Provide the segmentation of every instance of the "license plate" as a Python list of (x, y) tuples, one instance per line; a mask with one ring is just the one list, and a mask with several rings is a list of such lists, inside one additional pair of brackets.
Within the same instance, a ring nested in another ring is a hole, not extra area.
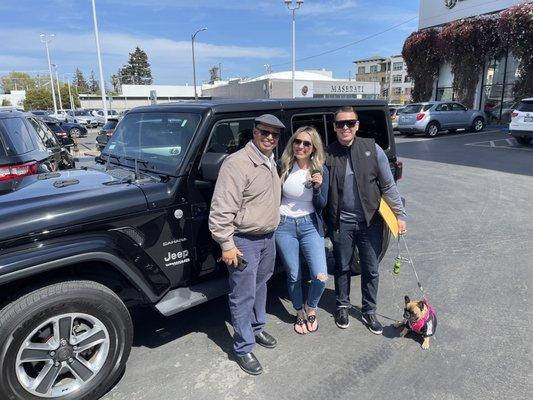
[(533, 117), (524, 117), (524, 122), (533, 122)]

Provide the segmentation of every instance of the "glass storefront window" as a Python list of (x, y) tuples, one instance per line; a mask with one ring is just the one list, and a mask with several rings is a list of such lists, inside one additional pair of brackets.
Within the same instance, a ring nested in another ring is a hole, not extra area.
[(436, 98), (437, 101), (453, 101), (454, 99), (453, 87), (446, 87), (444, 88), (439, 88), (437, 89)]
[(486, 71), (485, 81), (485, 85), (503, 84), (504, 82), (505, 58), (505, 57), (499, 60), (492, 60), (488, 63)]
[(493, 124), (498, 122), (500, 117), (501, 101), (502, 97), (503, 85), (484, 85), (482, 92), (482, 99), (481, 108), (484, 112), (486, 117), (486, 122), (489, 124)]
[(517, 74), (518, 66), (519, 62), (516, 59), (512, 54), (509, 54), (507, 61), (507, 65), (506, 76), (505, 74), (506, 82), (504, 83), (508, 84), (512, 83), (516, 81), (518, 77)]

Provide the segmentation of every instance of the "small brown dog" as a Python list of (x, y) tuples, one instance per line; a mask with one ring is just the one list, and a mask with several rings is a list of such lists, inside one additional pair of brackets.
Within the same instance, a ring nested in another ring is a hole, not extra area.
[(431, 305), (424, 299), (420, 301), (411, 301), (408, 296), (405, 296), (405, 305), (403, 317), (403, 321), (395, 324), (395, 328), (404, 327), (400, 334), (403, 337), (407, 332), (412, 331), (419, 334), (423, 337), (423, 342), (421, 346), (426, 351), (429, 347), (429, 337), (434, 335), (437, 325), (437, 317)]

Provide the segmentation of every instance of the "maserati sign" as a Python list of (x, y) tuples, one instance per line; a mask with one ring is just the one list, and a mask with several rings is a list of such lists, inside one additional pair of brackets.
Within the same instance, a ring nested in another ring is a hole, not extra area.
[(465, 1), (463, 0), (444, 0), (444, 2), (447, 8), (451, 9), (456, 5), (458, 1)]

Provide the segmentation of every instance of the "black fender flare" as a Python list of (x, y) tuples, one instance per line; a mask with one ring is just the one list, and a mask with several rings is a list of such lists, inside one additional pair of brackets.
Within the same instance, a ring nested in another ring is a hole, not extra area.
[(74, 235), (39, 242), (30, 246), (20, 246), (16, 250), (0, 256), (0, 285), (36, 275), (42, 272), (53, 270), (83, 262), (94, 261), (103, 262), (110, 265), (123, 275), (153, 303), (158, 301), (168, 290), (170, 286), (170, 282), (166, 276), (141, 247), (137, 245), (123, 234), (116, 231), (99, 233)]

